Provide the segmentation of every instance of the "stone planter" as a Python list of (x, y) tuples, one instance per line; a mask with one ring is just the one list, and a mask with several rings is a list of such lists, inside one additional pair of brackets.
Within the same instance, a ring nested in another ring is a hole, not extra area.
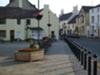
[(22, 51), (19, 51), (15, 53), (15, 60), (18, 61), (32, 61), (43, 60), (44, 58), (44, 50), (42, 49), (35, 51), (24, 51), (26, 52)]

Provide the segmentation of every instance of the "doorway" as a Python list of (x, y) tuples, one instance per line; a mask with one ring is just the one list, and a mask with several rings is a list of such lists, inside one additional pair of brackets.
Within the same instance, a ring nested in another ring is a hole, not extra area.
[(10, 41), (14, 41), (14, 30), (10, 30)]

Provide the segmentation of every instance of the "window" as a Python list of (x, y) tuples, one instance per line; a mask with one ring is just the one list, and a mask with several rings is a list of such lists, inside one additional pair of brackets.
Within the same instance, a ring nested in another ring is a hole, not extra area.
[(82, 16), (82, 23), (84, 23), (84, 16)]
[(63, 23), (63, 28), (66, 28), (66, 23)]
[(5, 38), (6, 36), (6, 30), (0, 30), (0, 37), (1, 37)]
[(92, 28), (92, 31), (94, 31), (94, 26), (90, 27)]
[(68, 29), (70, 29), (70, 26), (68, 24)]
[(85, 31), (85, 29), (83, 25), (82, 27), (82, 31)]
[(97, 22), (99, 25), (99, 22), (100, 18), (99, 20), (99, 15), (97, 15)]
[(73, 23), (72, 28), (74, 28), (74, 24)]
[(91, 16), (91, 23), (94, 23), (95, 21), (94, 16)]
[(26, 25), (30, 25), (31, 22), (28, 18), (26, 21)]
[(99, 12), (99, 6), (97, 9), (97, 12)]
[(92, 9), (92, 14), (94, 11), (94, 9)]
[(6, 19), (4, 18), (0, 18), (0, 24), (6, 24)]
[(21, 23), (21, 19), (17, 19), (17, 24), (20, 25)]

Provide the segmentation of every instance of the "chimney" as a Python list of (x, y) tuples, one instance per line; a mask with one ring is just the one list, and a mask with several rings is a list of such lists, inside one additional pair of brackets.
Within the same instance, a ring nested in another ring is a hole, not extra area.
[(64, 9), (61, 10), (61, 15), (65, 14), (64, 13)]
[(44, 7), (45, 9), (49, 9), (49, 5), (45, 4)]
[(78, 14), (78, 6), (74, 6), (73, 9), (73, 14), (76, 14), (74, 15)]

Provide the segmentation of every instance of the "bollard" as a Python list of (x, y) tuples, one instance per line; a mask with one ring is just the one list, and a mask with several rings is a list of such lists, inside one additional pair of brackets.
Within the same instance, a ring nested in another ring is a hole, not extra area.
[(88, 52), (88, 75), (91, 75), (91, 52)]
[(83, 65), (83, 54), (84, 52), (82, 48), (81, 53), (81, 65)]
[(81, 47), (82, 46), (78, 45), (79, 49), (79, 60), (81, 63), (81, 54), (82, 50), (81, 52)]
[(80, 49), (78, 49), (78, 55), (77, 53), (78, 57), (79, 62), (80, 60)]
[(85, 48), (84, 55), (84, 70), (88, 69), (87, 68), (87, 50)]
[(78, 50), (78, 60), (81, 61), (81, 47), (79, 46), (77, 46)]
[(97, 56), (95, 55), (93, 55), (93, 75), (97, 75)]

